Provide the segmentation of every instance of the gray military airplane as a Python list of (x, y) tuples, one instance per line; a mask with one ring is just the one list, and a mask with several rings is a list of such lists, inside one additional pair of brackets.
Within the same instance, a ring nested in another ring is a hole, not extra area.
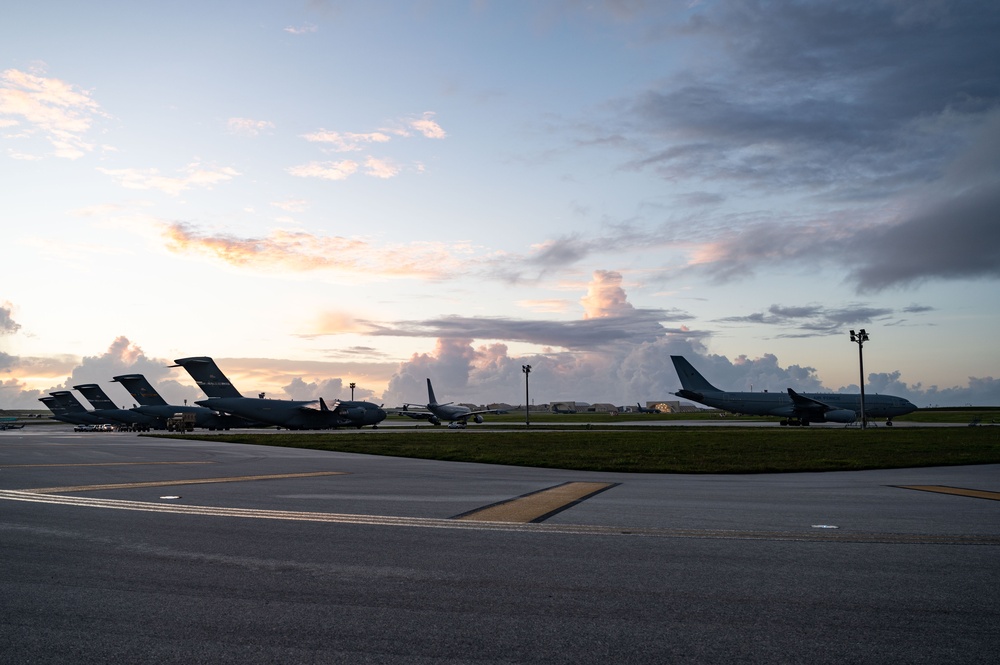
[(108, 418), (116, 424), (126, 427), (130, 430), (145, 431), (152, 429), (164, 429), (166, 425), (165, 419), (128, 409), (118, 408), (98, 384), (80, 384), (72, 387), (81, 393), (90, 403), (94, 408), (93, 415)]
[(637, 402), (637, 412), (639, 413), (656, 414), (661, 412), (657, 409), (653, 408), (649, 408), (641, 406), (641, 403)]
[(184, 368), (210, 399), (198, 401), (194, 403), (217, 411), (289, 429), (324, 429), (344, 427), (362, 427), (368, 425), (375, 427), (386, 417), (386, 412), (380, 407), (366, 401), (336, 401), (331, 409), (321, 397), (318, 401), (320, 409), (309, 407), (318, 400), (299, 401), (244, 397), (229, 381), (210, 357), (189, 357), (175, 360), (176, 365)]
[[(62, 417), (53, 416), (57, 419), (76, 424), (119, 424), (110, 418), (88, 410), (71, 391), (63, 390), (50, 393), (62, 411)], [(41, 398), (44, 404), (45, 398)]]
[(150, 416), (167, 419), (178, 413), (195, 413), (195, 426), (212, 430), (227, 430), (234, 428), (259, 427), (264, 425), (240, 417), (224, 414), (203, 406), (187, 405), (170, 405), (162, 398), (142, 374), (127, 374), (113, 377), (112, 381), (120, 383), (139, 404), (131, 410)]
[(39, 399), (52, 413), (51, 419), (73, 424), (82, 424), (75, 419), (68, 415), (67, 409), (61, 405), (57, 399), (50, 395)]
[(470, 417), (475, 422), (479, 424), (483, 423), (482, 413), (494, 414), (499, 413), (495, 409), (474, 411), (467, 407), (450, 402), (443, 404), (437, 403), (433, 390), (431, 380), (427, 377), (428, 403), (415, 411), (410, 410), (410, 404), (404, 404), (402, 409), (393, 413), (416, 419), (424, 419), (436, 426), (441, 425), (443, 421), (448, 421), (458, 427), (465, 427)]
[[(859, 417), (861, 411), (860, 394), (812, 394), (798, 393), (789, 388), (786, 393), (752, 392), (724, 392), (713, 386), (682, 356), (671, 356), (683, 389), (673, 394), (689, 400), (737, 414), (778, 416), (782, 425), (808, 425), (812, 422), (854, 423)], [(886, 425), (892, 425), (892, 418), (915, 411), (917, 407), (904, 398), (877, 394), (865, 396), (865, 417), (887, 418)]]

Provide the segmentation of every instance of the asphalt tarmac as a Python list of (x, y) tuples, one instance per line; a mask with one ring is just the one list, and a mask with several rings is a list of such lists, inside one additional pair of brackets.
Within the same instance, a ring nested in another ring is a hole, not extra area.
[(0, 659), (10, 663), (996, 663), (1000, 639), (1000, 465), (883, 471), (741, 476), (629, 475), (440, 462), (145, 437), (124, 433), (74, 433), (67, 427), (38, 427), (0, 433)]

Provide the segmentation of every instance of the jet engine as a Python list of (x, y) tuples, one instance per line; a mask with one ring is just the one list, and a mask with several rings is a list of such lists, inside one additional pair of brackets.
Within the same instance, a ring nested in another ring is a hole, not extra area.
[(484, 421), (482, 416), (478, 414), (474, 416), (474, 421), (478, 424), (482, 424)]
[(824, 420), (828, 422), (832, 422), (848, 424), (855, 422), (857, 415), (853, 410), (847, 409), (836, 409), (825, 412), (823, 415)]
[(441, 420), (435, 416), (431, 416), (433, 417), (428, 418), (428, 422), (432, 423), (431, 424), (436, 426), (441, 425)]

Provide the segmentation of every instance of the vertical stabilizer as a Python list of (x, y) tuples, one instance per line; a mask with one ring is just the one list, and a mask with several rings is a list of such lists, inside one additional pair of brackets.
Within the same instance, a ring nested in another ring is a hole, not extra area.
[(185, 369), (209, 398), (215, 398), (242, 397), (241, 393), (236, 389), (218, 367), (213, 359), (209, 357), (189, 357), (175, 360), (175, 367), (179, 366)]
[(143, 374), (116, 375), (112, 380), (121, 384), (129, 393), (137, 403), (143, 406), (163, 406), (168, 404), (156, 391)]
[(432, 387), (431, 380), (427, 377), (428, 399), (428, 404), (437, 404), (437, 402)]
[(671, 356), (674, 366), (684, 390), (696, 393), (713, 392), (723, 392), (711, 384), (682, 356)]
[(68, 413), (74, 414), (83, 413), (89, 413), (89, 411), (71, 391), (57, 391), (50, 393), (65, 410)]
[(63, 416), (68, 413), (67, 409), (58, 402), (55, 397), (50, 396), (39, 398), (39, 400), (56, 416)]
[(110, 399), (99, 385), (95, 384), (83, 384), (74, 386), (74, 389), (79, 391), (91, 404), (97, 410), (118, 409), (118, 406)]

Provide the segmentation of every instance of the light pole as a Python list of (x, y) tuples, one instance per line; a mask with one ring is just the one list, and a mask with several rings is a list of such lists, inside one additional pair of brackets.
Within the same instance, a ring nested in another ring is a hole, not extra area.
[(529, 375), (532, 369), (530, 365), (523, 365), (522, 370), (525, 375), (525, 404), (526, 426), (530, 426), (529, 397)]
[(866, 422), (864, 396), (864, 379), (863, 356), (863, 343), (869, 340), (869, 336), (865, 329), (860, 329), (856, 334), (854, 330), (850, 330), (850, 338), (852, 342), (856, 342), (859, 347), (860, 386), (861, 429), (866, 429)]
[(354, 390), (356, 386), (356, 382), (349, 382), (349, 387), (351, 391), (351, 401), (354, 401)]

